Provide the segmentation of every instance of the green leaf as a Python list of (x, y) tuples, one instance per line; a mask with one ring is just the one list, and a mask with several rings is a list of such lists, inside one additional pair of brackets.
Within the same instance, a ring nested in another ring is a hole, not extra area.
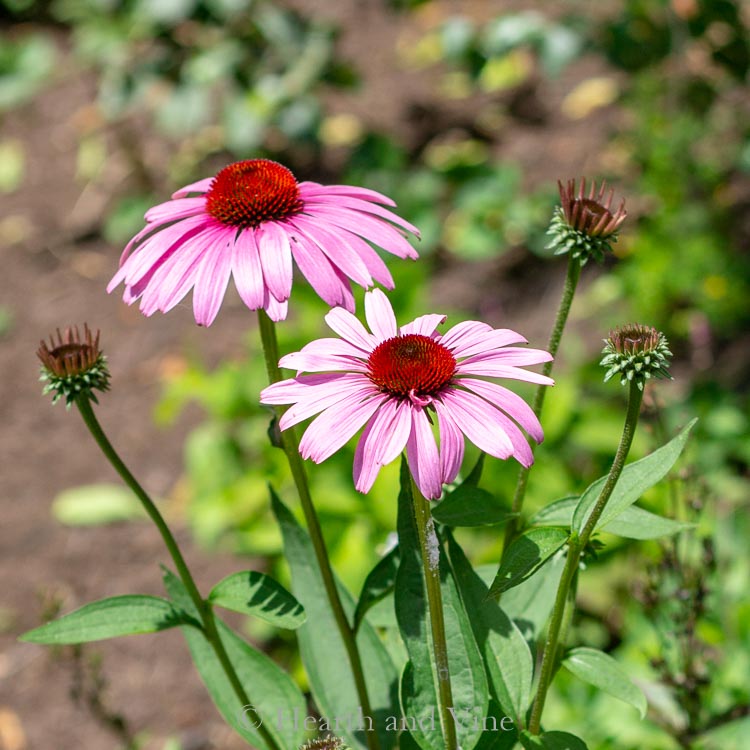
[(145, 595), (125, 595), (105, 599), (88, 604), (60, 618), (28, 632), (21, 636), (21, 640), (41, 644), (77, 644), (134, 634), (153, 633), (180, 625), (197, 625), (196, 621), (166, 599)]
[(487, 491), (472, 485), (464, 483), (451, 492), (437, 505), (432, 510), (433, 517), (442, 524), (453, 527), (469, 527), (495, 525), (506, 522), (509, 518), (517, 516), (502, 505), (496, 497)]
[(489, 592), (489, 597), (495, 597), (507, 590), (519, 584), (533, 575), (558, 550), (564, 545), (569, 536), (567, 530), (556, 527), (531, 528), (515, 540), (508, 549), (502, 560), (499, 570)]
[[(438, 710), (438, 691), (434, 665), (432, 638), (426, 589), (413, 506), (410, 475), (406, 461), (402, 458), (398, 514), (398, 529), (401, 558), (395, 585), (395, 608), (401, 634), (410, 659), (402, 675), (400, 694), (403, 714), (413, 722), (409, 727), (410, 734), (423, 750), (431, 750), (445, 745)], [(473, 634), (470, 622), (446, 560), (441, 554), (440, 567), (441, 587), (453, 700), (457, 713), (457, 733), (460, 746), (466, 750), (473, 750), (482, 735), (482, 726), (466, 718), (460, 710), (464, 708), (479, 716), (486, 715), (489, 699), (487, 679), (481, 655)]]
[[(627, 538), (642, 540), (653, 539), (674, 534), (694, 526), (694, 524), (669, 519), (647, 511), (637, 506), (633, 505), (624, 510), (614, 519), (601, 528), (602, 531)], [(580, 498), (574, 496), (560, 499), (540, 510), (530, 521), (531, 525), (556, 525), (571, 526), (573, 518), (573, 514)]]
[(256, 571), (242, 571), (230, 575), (214, 586), (208, 598), (211, 603), (233, 611), (256, 616), (280, 628), (295, 629), (301, 626), (306, 620), (306, 615), (302, 606), (284, 587), (269, 576)]
[(101, 483), (74, 487), (63, 491), (56, 496), (52, 505), (52, 515), (61, 523), (73, 526), (92, 526), (145, 518), (145, 513), (139, 501), (131, 490), (121, 485)]
[[(310, 618), (297, 631), (301, 657), (309, 678), (311, 690), (321, 714), (333, 722), (336, 717), (359, 717), (361, 705), (352, 674), (348, 655), (327, 596), (310, 538), (271, 488), (272, 508), (282, 530), (285, 556), (291, 569), (293, 592), (303, 605)], [(356, 638), (363, 665), (370, 703), (373, 711), (372, 722), (379, 735), (381, 746), (385, 750), (394, 747), (398, 733), (385, 731), (385, 717), (395, 715), (397, 702), (396, 691), (398, 675), (385, 646), (365, 618), (362, 622)], [(341, 733), (354, 750), (366, 748), (364, 733), (358, 729), (360, 721), (354, 720), (341, 727)], [(352, 595), (337, 581), (338, 590), (347, 616), (351, 619), (355, 607)]]
[(615, 518), (601, 528), (604, 532), (632, 539), (643, 540), (652, 539), (672, 535), (695, 526), (691, 523), (678, 521), (655, 514), (633, 505), (627, 508)]
[(393, 591), (400, 556), (397, 544), (378, 562), (368, 575), (364, 583), (356, 608), (354, 618), (354, 628), (356, 632), (359, 628), (365, 615), (370, 608)]
[[(282, 748), (297, 748), (304, 742), (305, 732), (301, 722), (294, 722), (294, 716), (307, 716), (307, 704), (304, 696), (288, 674), (265, 655), (248, 644), (216, 617), (218, 631), (229, 658), (253, 706), (264, 721), (264, 725)], [(268, 750), (268, 746), (262, 739), (253, 725), (253, 719), (239, 700), (220, 663), (213, 648), (201, 630), (183, 627), (182, 631), (186, 639), (195, 665), (216, 706), (224, 718), (251, 746)], [(199, 615), (180, 579), (164, 568), (164, 584), (171, 598), (180, 606), (195, 616)]]
[[(644, 458), (628, 465), (624, 468), (597, 524), (597, 528), (602, 528), (640, 498), (644, 492), (664, 478), (682, 453), (689, 435), (697, 419), (693, 419), (680, 433), (668, 443)], [(580, 498), (573, 517), (572, 527), (578, 534), (582, 531), (606, 481), (606, 477), (602, 477), (589, 486)]]
[(533, 671), (533, 658), (528, 645), (520, 631), (504, 612), (496, 601), (487, 598), (488, 588), (472, 567), (462, 550), (451, 534), (447, 536), (449, 556), (458, 587), (467, 612), (471, 612), (471, 623), (478, 646), (484, 657), (485, 664), (492, 688), (505, 714), (513, 719), (516, 727), (523, 727), (526, 710), (530, 700)]
[(581, 647), (570, 650), (562, 663), (569, 671), (584, 681), (633, 706), (639, 711), (641, 719), (645, 717), (647, 710), (647, 703), (645, 695), (630, 679), (624, 669), (611, 656), (593, 648)]
[(526, 750), (587, 750), (587, 746), (580, 738), (566, 732), (554, 731), (549, 732), (545, 732), (540, 735), (532, 735), (527, 732), (523, 732), (520, 738), (522, 746)]

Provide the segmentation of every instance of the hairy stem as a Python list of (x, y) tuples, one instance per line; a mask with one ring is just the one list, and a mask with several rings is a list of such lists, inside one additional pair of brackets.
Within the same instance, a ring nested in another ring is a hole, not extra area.
[[(562, 295), (555, 321), (547, 346), (547, 350), (554, 357), (556, 356), (580, 276), (581, 270), (580, 259), (570, 256)], [(511, 506), (511, 512), (517, 515), (511, 517), (506, 525), (503, 548), (503, 552), (507, 549), (518, 533), (520, 521), (520, 515), (523, 505), (527, 486), (530, 467), (522, 467), (519, 474)], [(532, 408), (537, 417), (540, 417), (548, 387), (543, 385), (538, 385), (535, 393)], [(542, 375), (549, 376), (553, 368), (554, 360), (544, 363)], [(533, 442), (530, 449), (534, 450)]]
[(435, 531), (429, 504), (412, 480), (412, 495), (415, 521), (417, 529), (424, 572), (431, 630), (434, 661), (438, 686), (439, 713), (445, 741), (446, 750), (457, 750), (458, 746), (455, 723), (451, 711), (453, 704), (440, 578), (440, 547)]
[(601, 492), (580, 534), (572, 533), (568, 544), (566, 564), (558, 588), (543, 652), (538, 686), (529, 723), (529, 731), (534, 734), (539, 734), (542, 714), (547, 694), (554, 672), (561, 629), (571, 586), (579, 565), (581, 556), (592, 535), (624, 467), (632, 442), (639, 416), (643, 393), (634, 380), (630, 385), (627, 412), (624, 427), (613, 463)]
[[(355, 632), (346, 615), (336, 584), (318, 516), (313, 503), (303, 462), (299, 452), (299, 442), (294, 428), (289, 428), (281, 433), (282, 444), (296, 487), (328, 599), (348, 656), (360, 703), (364, 716), (373, 717), (360, 654), (356, 641)], [(268, 375), (270, 384), (278, 382), (283, 378), (279, 367), (279, 351), (275, 325), (263, 310), (258, 310), (258, 319)], [(366, 736), (369, 750), (381, 750), (377, 731), (367, 731)], [(276, 415), (281, 417), (282, 409), (276, 408)]]
[(219, 635), (213, 611), (209, 603), (202, 598), (175, 538), (155, 504), (120, 458), (104, 432), (95, 414), (88, 396), (80, 396), (75, 401), (85, 423), (104, 455), (126, 484), (135, 494), (159, 531), (176, 567), (178, 574), (201, 618), (204, 634), (211, 645), (237, 697), (240, 701), (247, 716), (251, 716), (255, 721), (257, 731), (269, 748), (273, 750), (281, 750), (275, 739), (263, 724), (252, 704), (230, 660)]

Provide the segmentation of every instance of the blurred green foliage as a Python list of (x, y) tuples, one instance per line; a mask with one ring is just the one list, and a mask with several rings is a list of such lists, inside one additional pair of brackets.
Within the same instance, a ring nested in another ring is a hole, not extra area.
[[(691, 457), (697, 481), (654, 489), (645, 500), (650, 509), (699, 524), (665, 546), (608, 539), (598, 558), (589, 560), (583, 615), (574, 623), (569, 642), (600, 646), (639, 672), (653, 710), (644, 722), (567, 674), (557, 677), (548, 720), (591, 738), (592, 747), (713, 750), (750, 747), (747, 673), (750, 662), (750, 610), (747, 605), (748, 347), (729, 347), (745, 335), (750, 321), (750, 225), (750, 122), (747, 89), (750, 49), (747, 8), (738, 0), (621, 0), (584, 15), (578, 3), (563, 11), (506, 13), (481, 25), (467, 15), (442, 17), (407, 47), (406, 67), (438, 70), (445, 93), (461, 103), (463, 117), (445, 121), (429, 110), (413, 132), (374, 130), (355, 119), (332, 139), (326, 92), (358, 84), (360, 72), (336, 55), (336, 28), (266, 0), (171, 0), (164, 2), (93, 0), (1, 0), (0, 17), (26, 22), (0, 34), (0, 113), (30, 100), (54, 74), (56, 50), (49, 24), (64, 30), (82, 69), (95, 74), (104, 128), (134, 127), (126, 151), (141, 179), (102, 221), (102, 235), (115, 244), (140, 227), (144, 208), (162, 198), (165, 175), (171, 187), (211, 173), (215, 164), (259, 154), (280, 158), (304, 177), (366, 185), (396, 198), (400, 213), (423, 230), (419, 264), (398, 264), (392, 299), (402, 322), (425, 312), (425, 280), (445, 263), (489, 263), (514, 249), (546, 258), (544, 233), (556, 197), (550, 174), (533, 186), (522, 163), (496, 157), (513, 125), (550, 127), (549, 102), (536, 102), (541, 82), (557, 82), (582, 58), (616, 80), (605, 146), (590, 162), (613, 178), (630, 211), (613, 259), (599, 270), (574, 306), (603, 333), (632, 317), (665, 331), (679, 358), (675, 403), (650, 405), (632, 457), (641, 457), (695, 415), (701, 417)], [(185, 444), (187, 515), (198, 540), (279, 561), (280, 536), (269, 510), (267, 481), (288, 498), (294, 494), (283, 456), (266, 438), (271, 413), (257, 404), (266, 373), (254, 330), (242, 349), (211, 371), (193, 359), (167, 381), (156, 419), (166, 425), (193, 402), (206, 413)], [(563, 342), (566, 367), (555, 371), (557, 384), (544, 409), (545, 440), (530, 478), (527, 511), (583, 488), (608, 468), (623, 418), (622, 393), (604, 384), (586, 346), (568, 334)], [(367, 497), (351, 492), (352, 445), (309, 473), (335, 567), (355, 591), (395, 528), (397, 466), (386, 467)], [(290, 322), (280, 327), (281, 351), (293, 351), (322, 333), (323, 303), (304, 285), (295, 286)], [(475, 562), (496, 563), (500, 545), (496, 530), (459, 531)], [(14, 191), (25, 158), (13, 141), (1, 142), (0, 190)], [(515, 483), (517, 466), (488, 460), (482, 485), (508, 498)], [(80, 173), (92, 179), (108, 147), (89, 133), (78, 160)], [(438, 7), (429, 0), (390, 0), (403, 22)], [(475, 313), (438, 308), (455, 320)], [(154, 142), (163, 153), (156, 161), (146, 156)], [(581, 137), (600, 126), (581, 120)], [(649, 562), (649, 578), (632, 574)], [(466, 467), (477, 458), (469, 448)]]

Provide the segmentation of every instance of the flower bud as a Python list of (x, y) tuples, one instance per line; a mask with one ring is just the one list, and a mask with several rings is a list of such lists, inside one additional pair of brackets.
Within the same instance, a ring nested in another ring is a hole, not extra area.
[(556, 255), (568, 253), (580, 259), (582, 266), (592, 257), (601, 263), (606, 252), (612, 251), (611, 244), (616, 241), (619, 228), (627, 216), (623, 200), (616, 211), (611, 210), (614, 191), (610, 190), (605, 202), (606, 183), (603, 181), (597, 195), (596, 182), (593, 181), (587, 197), (585, 196), (586, 182), (584, 177), (576, 195), (575, 180), (568, 180), (566, 187), (558, 180), (561, 205), (555, 209), (548, 233), (553, 237), (547, 249), (553, 249)]
[(110, 376), (106, 362), (106, 358), (99, 349), (99, 330), (95, 336), (85, 323), (83, 338), (77, 326), (68, 328), (62, 333), (57, 328), (57, 342), (51, 334), (48, 344), (42, 340), (36, 354), (42, 363), (40, 380), (47, 382), (42, 393), (54, 393), (53, 403), (64, 397), (68, 407), (78, 396), (86, 396), (96, 402), (95, 389), (104, 392), (108, 390)]
[(622, 385), (635, 381), (639, 389), (643, 390), (644, 382), (651, 377), (671, 379), (668, 369), (670, 359), (672, 355), (665, 336), (654, 328), (638, 324), (631, 324), (613, 329), (605, 340), (604, 357), (600, 363), (607, 371), (604, 378), (605, 382), (618, 373)]

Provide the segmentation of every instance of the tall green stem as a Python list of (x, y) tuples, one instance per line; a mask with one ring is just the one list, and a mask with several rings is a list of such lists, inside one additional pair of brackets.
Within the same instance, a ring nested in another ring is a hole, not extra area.
[[(361, 659), (356, 641), (355, 633), (347, 617), (337, 588), (319, 520), (311, 496), (305, 468), (299, 452), (299, 442), (294, 428), (288, 428), (281, 433), (282, 444), (296, 487), (328, 599), (331, 607), (348, 656), (363, 714), (368, 717), (373, 717)], [(275, 326), (264, 310), (258, 310), (258, 319), (268, 375), (270, 383), (279, 382), (282, 378), (279, 366), (279, 350)], [(381, 750), (377, 731), (368, 731), (366, 735), (369, 750)], [(281, 415), (282, 409), (277, 409), (277, 416)]]
[(95, 414), (88, 396), (79, 396), (76, 400), (76, 404), (86, 425), (103, 453), (126, 484), (135, 494), (159, 531), (177, 569), (178, 574), (201, 618), (204, 634), (211, 645), (237, 697), (240, 701), (246, 716), (253, 718), (257, 731), (267, 745), (274, 750), (281, 750), (275, 739), (269, 732), (254, 708), (231, 662), (220, 638), (212, 608), (201, 596), (184, 558), (172, 533), (155, 504), (120, 458), (104, 432)]
[[(548, 343), (547, 349), (553, 358), (556, 356), (580, 276), (581, 270), (580, 259), (571, 255), (569, 258), (567, 272), (562, 295), (555, 321)], [(522, 467), (519, 474), (511, 506), (511, 512), (517, 515), (512, 516), (506, 526), (503, 547), (504, 552), (518, 533), (519, 523), (527, 486), (530, 467)], [(548, 390), (547, 386), (539, 385), (536, 390), (532, 406), (534, 413), (540, 418), (545, 396)], [(542, 375), (549, 376), (552, 370), (554, 361), (550, 360), (543, 365)], [(532, 452), (534, 447), (532, 443)]]
[(412, 494), (415, 520), (418, 533), (426, 587), (432, 638), (433, 651), (438, 687), (439, 712), (446, 750), (457, 750), (458, 746), (455, 723), (451, 711), (453, 704), (441, 588), (439, 563), (440, 547), (435, 531), (429, 504), (412, 480)]
[(567, 558), (558, 588), (543, 653), (538, 687), (529, 723), (529, 731), (534, 734), (539, 734), (542, 714), (548, 690), (551, 683), (555, 667), (560, 633), (570, 589), (579, 565), (581, 556), (592, 535), (624, 467), (632, 442), (638, 421), (643, 392), (634, 380), (630, 385), (627, 412), (623, 431), (613, 463), (601, 492), (580, 534), (573, 533), (568, 543)]

